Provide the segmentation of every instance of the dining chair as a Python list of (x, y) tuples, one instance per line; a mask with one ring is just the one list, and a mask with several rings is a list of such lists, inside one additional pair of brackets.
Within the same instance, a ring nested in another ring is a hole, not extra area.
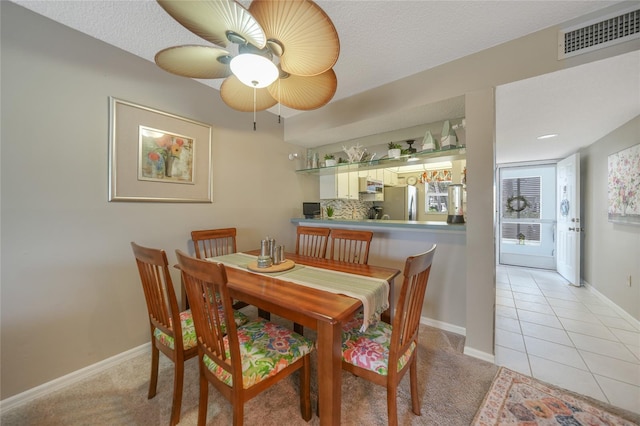
[[(314, 347), (312, 341), (283, 327), (260, 318), (239, 327), (225, 315), (220, 316), (218, 310), (210, 308), (220, 303), (225, 313), (233, 309), (229, 293), (226, 271), (224, 264), (196, 259), (176, 249), (177, 258), (192, 309), (197, 341), (200, 384), (198, 425), (206, 424), (208, 397), (208, 383), (212, 384), (232, 405), (233, 425), (243, 425), (244, 404), (260, 393), (300, 369), (300, 408), (303, 419), (308, 422), (311, 418), (310, 383), (310, 355)], [(226, 326), (227, 334), (223, 333), (222, 325)]]
[(368, 264), (368, 259), (370, 244), (373, 236), (373, 232), (369, 231), (341, 229), (332, 229), (330, 235), (331, 238), (329, 259), (353, 263), (364, 264)]
[[(194, 251), (196, 258), (201, 259), (229, 254), (236, 253), (236, 239), (237, 231), (235, 227), (233, 228), (227, 228), (200, 230), (195, 230), (191, 232), (191, 236), (194, 247)], [(234, 301), (234, 309), (239, 309), (249, 305), (246, 302)], [(188, 302), (183, 285), (182, 289), (183, 303), (188, 307)]]
[(321, 227), (315, 227), (297, 226), (297, 232), (295, 253), (301, 255), (313, 257), (324, 258), (326, 257), (327, 246), (329, 235), (332, 229)]
[[(326, 254), (329, 236), (331, 231), (331, 228), (298, 226), (297, 229), (295, 253), (301, 255), (320, 258), (326, 258)], [(293, 327), (295, 332), (302, 335), (304, 331), (304, 327), (300, 324), (294, 322)]]
[(359, 331), (363, 320), (357, 317), (343, 326), (342, 345), (342, 369), (373, 383), (387, 387), (387, 397), (388, 425), (397, 426), (397, 387), (407, 371), (410, 370), (410, 388), (413, 414), (421, 415), (417, 378), (417, 350), (420, 319), (424, 297), (436, 247), (435, 243), (428, 251), (405, 259), (404, 278), (397, 303), (392, 325), (379, 321), (371, 325), (363, 332)]
[(197, 230), (191, 232), (191, 236), (194, 246), (194, 250), (196, 258), (201, 259), (229, 254), (236, 253), (236, 236), (237, 232), (236, 228), (221, 228), (219, 229)]
[[(330, 229), (330, 250), (329, 259), (334, 260), (362, 264), (367, 264), (370, 244), (373, 236), (373, 232), (367, 231), (340, 229)], [(294, 323), (294, 331), (300, 334), (304, 334), (304, 327), (298, 323)]]
[(131, 242), (144, 292), (149, 318), (152, 354), (151, 371), (148, 394), (149, 400), (156, 395), (160, 351), (174, 362), (174, 382), (173, 397), (170, 424), (174, 425), (179, 423), (183, 389), (184, 361), (197, 355), (196, 333), (194, 327), (191, 312), (187, 311), (180, 312), (168, 267), (167, 257), (164, 250), (144, 247)]

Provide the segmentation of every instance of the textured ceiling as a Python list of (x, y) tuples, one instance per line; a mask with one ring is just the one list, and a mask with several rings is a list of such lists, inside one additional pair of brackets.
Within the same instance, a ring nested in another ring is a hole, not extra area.
[[(332, 101), (342, 99), (534, 32), (619, 3), (610, 1), (524, 1), (429, 1), (389, 0), (385, 1), (343, 0), (317, 1), (332, 20), (340, 36), (341, 50), (339, 59), (334, 68), (338, 78), (338, 90)], [(170, 46), (182, 44), (208, 44), (177, 23), (153, 0), (116, 1), (90, 0), (60, 1), (11, 0), (18, 4), (70, 27), (151, 61), (157, 51)], [(535, 95), (537, 90), (527, 90), (525, 85), (522, 91), (516, 86), (503, 92), (511, 97), (504, 105), (522, 103), (521, 94)], [(286, 118), (301, 112), (283, 108), (281, 114)], [(219, 88), (221, 80), (201, 81), (212, 87)], [(578, 74), (574, 79), (593, 82), (588, 75)], [(513, 136), (516, 128), (510, 127), (507, 132)], [(589, 134), (599, 134), (603, 130), (593, 130)], [(539, 109), (532, 108), (528, 113), (535, 114)], [(540, 122), (532, 115), (530, 123)], [(568, 106), (558, 106), (561, 112)], [(585, 128), (593, 124), (582, 122)], [(239, 1), (246, 6), (251, 2)], [(531, 134), (537, 130), (527, 129)]]
[[(340, 37), (341, 53), (335, 68), (338, 79), (338, 90), (333, 100), (338, 100), (468, 55), (613, 4), (607, 1), (377, 1), (341, 0), (317, 2), (332, 19)], [(18, 4), (82, 32), (153, 62), (154, 55), (163, 48), (183, 44), (211, 44), (187, 30), (172, 18), (153, 0), (116, 1), (108, 0), (61, 1), (15, 0)], [(221, 80), (206, 80), (206, 84), (219, 88)], [(282, 113), (286, 117), (299, 112), (290, 110)], [(251, 2), (241, 1), (247, 7)]]

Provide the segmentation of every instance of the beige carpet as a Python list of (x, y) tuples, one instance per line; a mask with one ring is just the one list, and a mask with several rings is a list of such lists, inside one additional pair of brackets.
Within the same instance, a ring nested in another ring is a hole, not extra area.
[[(48, 397), (34, 401), (2, 414), (0, 422), (3, 426), (22, 425), (169, 425), (173, 375), (171, 362), (161, 355), (161, 369), (157, 396), (150, 400), (146, 399), (149, 378), (150, 354), (145, 354)], [(463, 355), (464, 337), (421, 325), (419, 352), (419, 388), (422, 405), (422, 417), (414, 416), (410, 409), (409, 376), (404, 377), (399, 390), (398, 407), (400, 425), (444, 425), (457, 426), (470, 424), (498, 369), (496, 365)], [(319, 419), (315, 414), (317, 387), (315, 364), (312, 371), (312, 403), (314, 415), (309, 423), (304, 422), (300, 416), (297, 391), (298, 377), (297, 373), (253, 399), (245, 407), (245, 425), (319, 425)], [(386, 390), (343, 371), (342, 425), (387, 425)], [(198, 381), (196, 359), (187, 362), (180, 425), (197, 425)], [(207, 425), (231, 425), (231, 405), (210, 385)], [(313, 338), (313, 330), (305, 330), (305, 334)]]
[[(150, 400), (146, 399), (151, 355), (147, 353), (69, 387), (50, 396), (36, 400), (2, 413), (0, 419), (1, 426), (54, 425), (168, 425), (172, 398), (173, 366), (163, 355), (160, 359), (160, 375), (156, 397)], [(417, 417), (410, 410), (409, 378), (407, 374), (400, 386), (398, 399), (399, 425), (459, 426), (471, 424), (498, 371), (498, 366), (462, 354), (465, 337), (426, 326), (421, 326), (418, 353), (419, 364), (418, 371), (422, 416)], [(295, 374), (248, 402), (244, 409), (246, 425), (319, 425), (319, 419), (315, 414), (308, 424), (300, 416), (297, 385), (299, 377)], [(342, 425), (387, 425), (386, 390), (343, 371)], [(198, 375), (196, 359), (191, 359), (186, 366), (180, 425), (197, 425)], [(229, 425), (232, 420), (230, 404), (210, 386), (207, 425)], [(315, 359), (312, 365), (312, 403), (315, 411), (317, 390)], [(584, 397), (597, 406), (614, 409), (609, 405)], [(255, 317), (255, 308), (247, 307), (242, 310)], [(305, 329), (307, 337), (314, 337), (314, 331)], [(277, 322), (290, 323), (275, 317)], [(637, 416), (629, 419), (637, 421)]]

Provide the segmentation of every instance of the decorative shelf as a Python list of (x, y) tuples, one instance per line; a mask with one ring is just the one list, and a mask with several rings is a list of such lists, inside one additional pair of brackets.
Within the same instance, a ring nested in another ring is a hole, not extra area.
[(466, 158), (466, 146), (447, 149), (431, 151), (423, 151), (405, 155), (395, 158), (384, 158), (361, 162), (353, 163), (340, 163), (334, 166), (295, 170), (299, 174), (308, 174), (327, 175), (352, 171), (399, 167), (412, 165), (427, 164), (433, 162), (458, 160)]

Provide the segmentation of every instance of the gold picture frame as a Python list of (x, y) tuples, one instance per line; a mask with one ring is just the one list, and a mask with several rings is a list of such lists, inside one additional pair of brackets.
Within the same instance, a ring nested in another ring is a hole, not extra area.
[(212, 191), (211, 126), (200, 122), (119, 99), (110, 96), (109, 123), (109, 201), (168, 202), (212, 203)]

